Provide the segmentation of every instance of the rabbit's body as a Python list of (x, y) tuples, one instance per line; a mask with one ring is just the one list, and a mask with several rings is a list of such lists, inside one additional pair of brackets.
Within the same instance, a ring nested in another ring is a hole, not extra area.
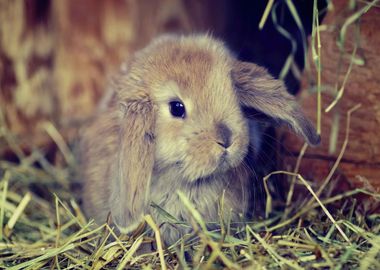
[[(129, 232), (137, 226), (144, 214), (151, 213), (159, 224), (164, 221), (150, 205), (155, 203), (180, 221), (189, 221), (189, 216), (178, 196), (178, 190), (184, 193), (195, 206), (206, 221), (215, 222), (219, 221), (219, 203), (223, 195), (223, 208), (232, 221), (237, 221), (246, 216), (252, 202), (252, 180), (255, 168), (248, 168), (244, 162), (249, 146), (255, 151), (259, 142), (255, 136), (255, 125), (249, 122), (243, 112), (243, 108), (253, 108), (271, 117), (285, 122), (312, 143), (319, 141), (311, 125), (298, 109), (293, 97), (288, 94), (280, 81), (275, 80), (263, 69), (253, 64), (239, 62), (233, 58), (223, 44), (207, 36), (175, 37), (171, 36), (158, 39), (131, 59), (127, 71), (122, 72), (112, 87), (114, 92), (105, 109), (100, 111), (83, 135), (81, 160), (83, 164), (84, 190), (84, 202), (88, 215), (95, 218), (100, 223), (105, 221), (108, 213), (112, 213), (112, 219), (122, 232)], [(184, 232), (163, 225), (162, 230), (164, 241), (173, 242)]]
[[(156, 178), (152, 178), (151, 196), (151, 200), (179, 221), (184, 221), (189, 222), (188, 216), (188, 212), (179, 198), (177, 191), (181, 191), (193, 204), (206, 222), (219, 222), (220, 218), (219, 214), (223, 206), (223, 217), (226, 219), (230, 218), (234, 221), (240, 221), (239, 215), (243, 217), (247, 213), (250, 196), (249, 195), (249, 181), (248, 174), (242, 170), (240, 175), (234, 172), (230, 172), (217, 176), (211, 176), (210, 178), (200, 179), (196, 183), (179, 184), (180, 175), (174, 175), (171, 171), (161, 174)], [(161, 230), (167, 242), (172, 243), (177, 240), (185, 232), (181, 226), (173, 227), (169, 225), (161, 227)], [(151, 213), (160, 225), (165, 221), (153, 207)], [(224, 204), (221, 206), (221, 199), (223, 193), (224, 195)], [(177, 184), (169, 184), (171, 183), (179, 183)]]
[[(151, 183), (148, 201), (157, 205), (179, 221), (188, 221), (188, 214), (179, 197), (177, 191), (181, 191), (195, 206), (206, 222), (218, 222), (222, 195), (224, 203), (223, 207), (224, 217), (234, 221), (238, 221), (247, 214), (251, 198), (250, 193), (250, 180), (252, 176), (244, 166), (240, 166), (219, 174), (212, 175), (192, 182), (182, 181), (183, 176), (180, 168), (175, 165), (174, 167), (162, 168), (154, 168)], [(111, 179), (116, 178), (118, 153), (119, 149), (119, 136), (118, 115), (114, 113), (102, 115), (87, 128), (84, 135), (88, 140), (81, 145), (87, 151), (82, 151), (82, 158), (86, 159), (82, 167), (86, 174), (83, 199), (87, 215), (93, 218), (100, 224), (105, 222), (108, 214), (112, 208), (110, 201), (111, 192), (110, 185), (106, 185), (102, 179)], [(163, 225), (161, 231), (166, 242), (172, 243), (187, 231), (181, 225), (176, 228)], [(160, 225), (164, 220), (153, 207), (147, 207), (145, 214), (151, 214)], [(107, 155), (107, 160), (101, 157)]]

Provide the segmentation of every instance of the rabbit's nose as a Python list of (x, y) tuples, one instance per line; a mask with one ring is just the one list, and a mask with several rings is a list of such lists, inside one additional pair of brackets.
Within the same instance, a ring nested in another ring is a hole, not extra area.
[(230, 129), (223, 123), (218, 123), (217, 125), (216, 123), (217, 137), (217, 143), (223, 147), (227, 149), (231, 144), (231, 139), (232, 133)]

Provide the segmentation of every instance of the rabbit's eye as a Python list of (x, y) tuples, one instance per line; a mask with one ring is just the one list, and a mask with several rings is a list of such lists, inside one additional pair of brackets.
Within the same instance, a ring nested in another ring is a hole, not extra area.
[(169, 104), (171, 114), (175, 117), (180, 118), (184, 118), (185, 116), (185, 107), (183, 103), (179, 101), (171, 101)]

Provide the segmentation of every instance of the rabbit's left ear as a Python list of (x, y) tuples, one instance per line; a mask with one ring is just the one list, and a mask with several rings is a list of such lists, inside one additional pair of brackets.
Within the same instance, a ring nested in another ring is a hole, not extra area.
[(110, 201), (112, 217), (117, 226), (122, 233), (128, 233), (135, 228), (142, 220), (148, 206), (148, 198), (150, 186), (154, 163), (155, 139), (155, 126), (156, 110), (155, 106), (147, 92), (131, 88), (123, 91), (118, 95), (120, 114), (118, 160), (116, 166), (116, 175), (111, 181), (111, 196)]
[(236, 61), (231, 72), (232, 80), (240, 103), (243, 108), (253, 109), (258, 111), (275, 120), (279, 120), (286, 123), (298, 134), (302, 135), (307, 142), (312, 145), (316, 145), (320, 142), (320, 138), (312, 124), (303, 113), (300, 107), (293, 96), (288, 93), (282, 81), (275, 79), (268, 73), (266, 69), (252, 63)]

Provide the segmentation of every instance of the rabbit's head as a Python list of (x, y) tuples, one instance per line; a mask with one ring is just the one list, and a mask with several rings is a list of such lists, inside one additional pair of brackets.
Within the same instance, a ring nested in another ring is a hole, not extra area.
[(233, 58), (223, 44), (207, 36), (184, 37), (166, 36), (158, 39), (130, 59), (127, 70), (122, 72), (114, 84), (116, 92), (116, 108), (120, 111), (119, 150), (117, 176), (112, 181), (111, 205), (113, 218), (120, 228), (127, 228), (130, 220), (137, 220), (146, 207), (150, 183), (154, 173), (163, 170), (172, 170), (181, 176), (178, 181), (193, 182), (214, 174), (222, 173), (241, 164), (247, 152), (249, 143), (247, 111), (251, 109), (287, 124), (311, 144), (318, 143), (319, 137), (311, 124), (302, 113), (293, 96), (288, 94), (282, 82), (271, 77), (266, 70), (254, 64), (240, 62)]

